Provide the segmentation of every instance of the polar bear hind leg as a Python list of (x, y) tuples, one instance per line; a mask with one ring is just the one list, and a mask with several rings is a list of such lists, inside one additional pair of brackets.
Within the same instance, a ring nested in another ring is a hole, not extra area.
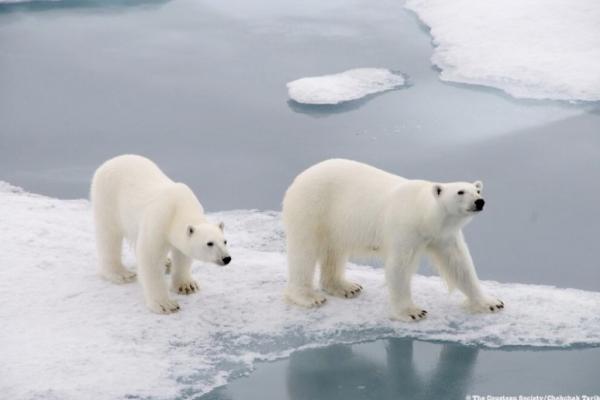
[(121, 284), (131, 282), (135, 279), (136, 274), (126, 269), (122, 264), (122, 247), (123, 237), (118, 228), (101, 218), (96, 218), (96, 239), (98, 250), (100, 269), (99, 274), (104, 278), (114, 283)]
[(330, 249), (325, 251), (324, 251), (319, 261), (321, 274), (320, 277), (321, 286), (325, 292), (331, 295), (344, 298), (352, 298), (358, 296), (362, 290), (362, 286), (357, 283), (349, 281), (345, 279), (345, 265), (347, 261), (347, 256), (339, 254), (339, 253)]
[(419, 253), (409, 248), (403, 251), (399, 251), (391, 256), (386, 260), (385, 271), (386, 279), (390, 296), (392, 311), (392, 319), (408, 322), (412, 322), (419, 321), (427, 317), (427, 311), (413, 302), (412, 297), (411, 282), (412, 278), (419, 266)]
[(303, 241), (295, 239), (288, 235), (287, 245), (288, 265), (288, 284), (285, 290), (285, 297), (288, 302), (309, 308), (322, 306), (326, 301), (326, 297), (314, 289), (314, 275), (318, 256), (316, 248), (307, 241)]

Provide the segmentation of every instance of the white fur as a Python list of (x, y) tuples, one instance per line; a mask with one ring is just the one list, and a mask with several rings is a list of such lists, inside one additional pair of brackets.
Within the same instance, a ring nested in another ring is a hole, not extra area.
[(323, 290), (332, 295), (349, 298), (358, 295), (362, 289), (361, 285), (346, 280), (344, 273), (346, 261), (352, 256), (376, 256), (385, 260), (385, 273), (390, 295), (393, 318), (410, 321), (424, 318), (428, 312), (412, 303), (410, 282), (423, 254), (428, 254), (450, 288), (456, 287), (467, 296), (469, 307), (475, 311), (497, 311), (504, 307), (502, 301), (483, 295), (461, 228), (468, 223), (476, 212), (474, 202), (481, 197), (482, 184), (462, 182), (439, 184), (421, 180), (409, 180), (354, 161), (335, 159), (314, 165), (299, 175), (288, 189), (283, 202), (283, 220), (287, 238), (289, 275), (286, 297), (289, 301), (307, 307), (320, 306), (327, 299), (312, 287), (316, 263), (321, 267), (320, 282)]
[(169, 298), (164, 276), (167, 254), (171, 252), (172, 274), (172, 290), (184, 294), (192, 293), (198, 290), (198, 285), (191, 276), (190, 269), (192, 259), (223, 264), (229, 256), (223, 234), (223, 224), (210, 224), (205, 218), (203, 208), (189, 187), (171, 180), (149, 159), (134, 155), (123, 155), (109, 160), (98, 168), (92, 180), (91, 193), (96, 231), (96, 236), (101, 276), (116, 283), (125, 283), (133, 280), (136, 275), (123, 267), (121, 260), (122, 243), (125, 238), (134, 246), (137, 260), (137, 269), (147, 305), (153, 312), (168, 313), (179, 310), (177, 302)]

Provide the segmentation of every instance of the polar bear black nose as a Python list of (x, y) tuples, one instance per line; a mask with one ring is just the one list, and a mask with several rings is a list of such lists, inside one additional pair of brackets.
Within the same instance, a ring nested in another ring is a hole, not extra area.
[(484, 199), (478, 199), (474, 202), (476, 207), (476, 211), (477, 210), (479, 211), (483, 209), (485, 203)]
[(224, 264), (225, 265), (229, 264), (231, 260), (231, 257), (229, 256), (225, 257), (222, 260)]

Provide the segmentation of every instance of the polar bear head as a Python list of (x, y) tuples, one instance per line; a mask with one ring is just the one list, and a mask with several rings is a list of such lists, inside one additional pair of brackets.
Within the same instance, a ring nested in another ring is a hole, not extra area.
[(456, 216), (471, 216), (483, 210), (485, 202), (482, 196), (482, 191), (483, 185), (481, 181), (477, 181), (473, 183), (463, 182), (456, 182), (433, 185), (433, 194), (448, 214)]
[(230, 263), (231, 257), (227, 249), (227, 241), (224, 237), (224, 223), (215, 224), (204, 222), (197, 224), (185, 226), (185, 235), (180, 242), (177, 248), (189, 257), (202, 261), (211, 262), (221, 265), (226, 265)]

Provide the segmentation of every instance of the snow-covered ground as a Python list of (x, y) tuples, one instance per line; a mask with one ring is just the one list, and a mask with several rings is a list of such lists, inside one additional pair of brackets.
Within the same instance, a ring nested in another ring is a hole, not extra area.
[(298, 103), (320, 105), (331, 105), (359, 99), (366, 96), (399, 88), (407, 84), (404, 76), (386, 69), (378, 68), (357, 68), (334, 74), (303, 78), (287, 83), (289, 97)]
[[(328, 344), (407, 335), (421, 339), (451, 341), (493, 347), (515, 345), (563, 347), (579, 344), (600, 345), (600, 293), (543, 286), (484, 282), (485, 289), (506, 301), (506, 311), (493, 315), (468, 315), (460, 307), (461, 296), (455, 292), (449, 296), (439, 278), (417, 276), (414, 282), (415, 300), (429, 310), (428, 319), (416, 325), (388, 320), (387, 299), (382, 270), (351, 264), (348, 274), (365, 286), (365, 293), (355, 300), (331, 299), (325, 307), (315, 310), (304, 310), (287, 305), (281, 300), (286, 274), (283, 236), (279, 213), (245, 210), (214, 213), (211, 217), (225, 222), (234, 262), (228, 267), (194, 264), (194, 274), (202, 286), (201, 293), (191, 296), (175, 296), (183, 307), (179, 313), (169, 316), (152, 314), (143, 305), (139, 284), (115, 285), (102, 280), (97, 275), (90, 205), (87, 200), (60, 200), (27, 193), (7, 184), (0, 184), (0, 265), (0, 393), (6, 399), (123, 399), (126, 395), (161, 398), (204, 393), (251, 368), (254, 361), (284, 356), (296, 349)], [(129, 266), (134, 261), (128, 251)]]
[(435, 47), (432, 62), (441, 69), (441, 80), (483, 85), (499, 88), (516, 97), (523, 98), (600, 101), (600, 3), (596, 0), (514, 0), (492, 1), (470, 0), (408, 0), (406, 6), (417, 13), (420, 19), (430, 27)]

